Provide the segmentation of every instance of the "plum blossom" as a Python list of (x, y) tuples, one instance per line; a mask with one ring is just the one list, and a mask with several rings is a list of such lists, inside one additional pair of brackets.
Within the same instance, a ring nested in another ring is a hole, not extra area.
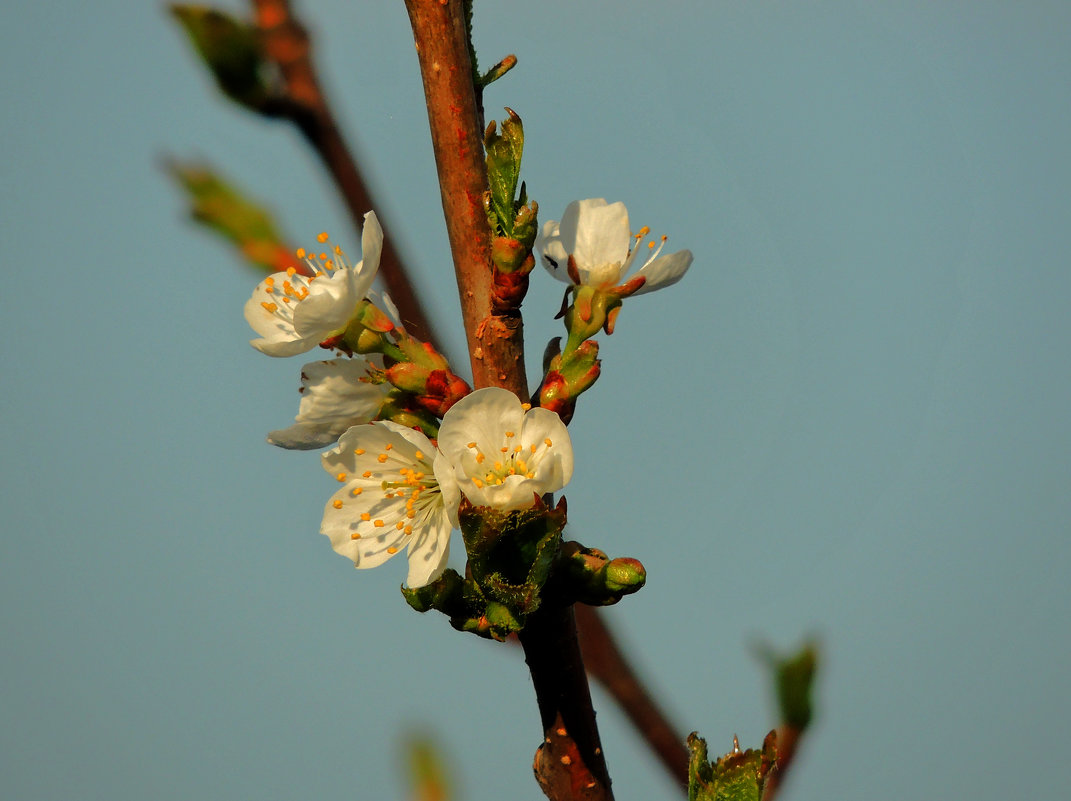
[[(362, 239), (362, 261), (352, 266), (340, 248), (336, 246), (330, 251), (313, 256), (299, 249), (298, 256), (304, 258), (314, 274), (307, 276), (299, 274), (293, 268), (270, 276), (258, 284), (244, 310), (246, 320), (260, 337), (250, 341), (254, 347), (270, 356), (290, 356), (309, 351), (325, 340), (342, 333), (353, 318), (359, 304), (369, 292), (378, 268), (382, 250), (383, 234), (374, 211), (365, 215)], [(319, 236), (320, 243), (327, 243), (326, 233)]]
[[(568, 205), (560, 221), (547, 221), (536, 239), (535, 248), (540, 251), (543, 265), (551, 275), (564, 282), (606, 291), (618, 288), (621, 296), (645, 293), (676, 283), (685, 273), (693, 261), (692, 252), (685, 250), (661, 256), (666, 239), (664, 235), (657, 247), (653, 241), (645, 249), (640, 245), (650, 230), (644, 226), (635, 236), (630, 231), (627, 209), (622, 202), (609, 203), (600, 197), (572, 202)], [(630, 277), (629, 272), (640, 258), (641, 250), (645, 251), (645, 261)]]
[(412, 588), (424, 586), (438, 578), (446, 568), (453, 515), (447, 512), (448, 503), (456, 510), (461, 495), (450, 473), (442, 464), (442, 456), (422, 433), (388, 421), (380, 421), (371, 424), (354, 426), (341, 435), (337, 446), (322, 455), (323, 468), (341, 485), (326, 506), (320, 531), (330, 539), (334, 551), (351, 559), (357, 568), (376, 567), (406, 549), (409, 566), (407, 584)]
[[(507, 390), (493, 387), (476, 390), (453, 405), (443, 418), (438, 440), (439, 449), (444, 458), (436, 464), (437, 475), (442, 484), (452, 478), (471, 504), (508, 511), (532, 507), (535, 496), (557, 491), (567, 484), (573, 472), (573, 455), (568, 431), (558, 415), (546, 409), (529, 407)], [(449, 510), (456, 526), (456, 506)]]
[(299, 410), (294, 423), (287, 428), (270, 432), (267, 439), (269, 443), (283, 448), (304, 450), (324, 447), (335, 442), (344, 431), (353, 426), (370, 422), (377, 416), (390, 386), (364, 381), (370, 364), (363, 358), (339, 359), (308, 363), (302, 367)]

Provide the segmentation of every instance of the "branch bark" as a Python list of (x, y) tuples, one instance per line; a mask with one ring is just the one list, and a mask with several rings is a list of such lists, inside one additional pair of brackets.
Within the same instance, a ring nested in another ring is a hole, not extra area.
[[(364, 213), (376, 207), (368, 185), (342, 135), (320, 83), (312, 61), (310, 38), (304, 25), (294, 16), (288, 0), (252, 0), (257, 25), (261, 33), (266, 57), (278, 66), (286, 88), (287, 97), (267, 104), (263, 111), (266, 115), (287, 119), (299, 129), (321, 160), (342, 198), (356, 230), (362, 231)], [(429, 319), (413, 287), (391, 238), (387, 236), (384, 240), (379, 272), (407, 330), (419, 339), (437, 345)]]
[(519, 313), (494, 314), (491, 302), (492, 279), (491, 234), (483, 201), (488, 190), (479, 113), (469, 53), (464, 4), (461, 0), (405, 0), (412, 26), (428, 109), (431, 137), (460, 299), (475, 388), (498, 385), (512, 390), (523, 402), (529, 399), (523, 356), (522, 321)]

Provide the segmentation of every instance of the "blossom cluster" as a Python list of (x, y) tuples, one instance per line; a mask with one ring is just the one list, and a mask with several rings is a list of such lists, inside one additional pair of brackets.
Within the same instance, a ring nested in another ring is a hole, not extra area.
[[(337, 552), (351, 559), (358, 568), (376, 567), (404, 550), (410, 563), (406, 584), (415, 589), (436, 580), (446, 569), (451, 531), (458, 526), (458, 511), (463, 498), (472, 505), (506, 512), (533, 507), (538, 497), (562, 489), (572, 477), (573, 459), (569, 433), (556, 412), (523, 404), (511, 391), (485, 387), (452, 402), (444, 413), (434, 441), (419, 429), (379, 417), (390, 387), (373, 379), (374, 374), (389, 375), (380, 362), (341, 352), (333, 359), (305, 364), (301, 372), (301, 405), (293, 426), (269, 433), (268, 441), (283, 448), (310, 449), (336, 444), (322, 455), (323, 467), (340, 485), (325, 507), (321, 529)], [(317, 347), (340, 348), (348, 331), (361, 320), (359, 310), (368, 300), (382, 249), (383, 233), (373, 212), (365, 217), (361, 262), (351, 265), (340, 248), (313, 256), (299, 250), (309, 268), (306, 275), (293, 269), (270, 276), (259, 284), (245, 307), (245, 317), (259, 337), (250, 343), (268, 356), (291, 356)]]

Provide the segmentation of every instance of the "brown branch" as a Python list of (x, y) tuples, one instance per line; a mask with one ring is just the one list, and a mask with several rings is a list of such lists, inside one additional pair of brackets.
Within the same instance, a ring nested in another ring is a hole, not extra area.
[(488, 190), (481, 129), (474, 86), (462, 0), (405, 0), (413, 30), (427, 104), (433, 149), (440, 182), (441, 197), (454, 264), (475, 387), (504, 386), (525, 401), (529, 398), (523, 358), (522, 321), (519, 313), (494, 314), (491, 301), (492, 275), (490, 244), (491, 234), (483, 201)]
[[(251, 0), (262, 41), (266, 58), (278, 66), (286, 89), (286, 97), (268, 102), (262, 110), (267, 115), (287, 119), (296, 125), (320, 158), (344, 202), (357, 232), (362, 230), (364, 214), (375, 207), (370, 190), (340, 131), (319, 81), (312, 61), (310, 39), (304, 26), (292, 13), (289, 0)], [(434, 343), (432, 328), (390, 236), (384, 242), (379, 271), (408, 331), (419, 339)]]
[(546, 604), (531, 616), (518, 636), (532, 677), (545, 738), (536, 753), (533, 767), (536, 778), (547, 797), (553, 801), (572, 799), (612, 801), (613, 797), (597, 728), (576, 631), (572, 606), (557, 606)]
[(683, 740), (642, 682), (618, 646), (602, 615), (593, 607), (577, 603), (575, 610), (577, 625), (580, 632), (581, 651), (588, 673), (599, 681), (610, 694), (657, 756), (666, 770), (686, 793), (688, 782), (688, 753)]
[[(463, 2), (459, 0), (405, 0), (412, 26), (425, 94), (443, 207), (459, 291), (475, 386), (504, 386), (526, 401), (528, 396), (523, 359), (522, 323), (519, 313), (495, 314), (492, 307), (491, 234), (484, 205), (487, 179)], [(553, 801), (584, 799), (613, 800), (612, 792), (599, 739), (571, 607), (546, 604), (529, 618), (519, 636), (534, 683), (543, 731), (543, 741), (536, 755), (536, 776), (546, 795)]]

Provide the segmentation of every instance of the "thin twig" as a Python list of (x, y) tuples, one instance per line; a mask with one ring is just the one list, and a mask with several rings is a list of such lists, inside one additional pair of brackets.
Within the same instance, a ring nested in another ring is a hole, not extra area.
[[(278, 66), (286, 89), (286, 98), (269, 102), (263, 110), (265, 114), (288, 119), (301, 131), (321, 160), (342, 198), (357, 231), (362, 230), (364, 214), (375, 207), (370, 190), (341, 133), (319, 81), (312, 61), (310, 40), (306, 28), (293, 14), (289, 0), (251, 0), (267, 58)], [(429, 319), (415, 292), (391, 239), (388, 235), (384, 241), (379, 272), (408, 332), (425, 341), (435, 343)]]

